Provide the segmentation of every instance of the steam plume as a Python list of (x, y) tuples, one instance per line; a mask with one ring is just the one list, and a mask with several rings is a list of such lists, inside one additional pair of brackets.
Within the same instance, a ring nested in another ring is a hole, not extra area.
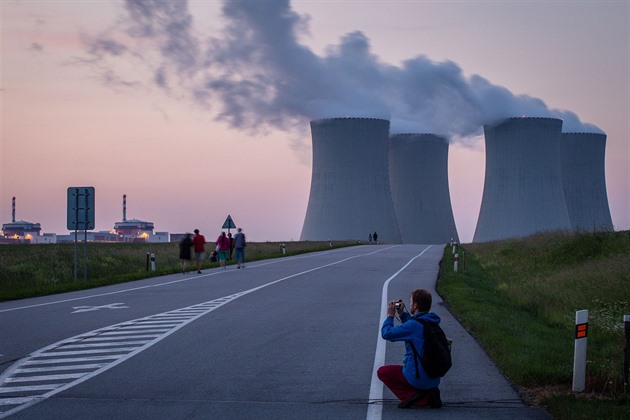
[(139, 60), (153, 75), (143, 83), (153, 84), (173, 94), (185, 97), (208, 109), (218, 104), (218, 109), (212, 109), (215, 118), (237, 128), (256, 129), (269, 127), (287, 130), (300, 126), (304, 127), (309, 120), (341, 116), (386, 118), (392, 121), (392, 132), (431, 132), (454, 137), (465, 137), (479, 134), (484, 124), (515, 116), (563, 118), (565, 131), (602, 132), (596, 126), (582, 123), (577, 115), (569, 111), (549, 109), (541, 99), (514, 93), (479, 76), (465, 77), (460, 67), (452, 61), (435, 62), (422, 55), (407, 60), (398, 67), (383, 62), (371, 52), (369, 40), (363, 32), (347, 33), (321, 57), (299, 42), (300, 36), (307, 35), (308, 19), (292, 10), (289, 0), (258, 1), (244, 0), (224, 0), (221, 6), (226, 25), (212, 38), (199, 34), (187, 1), (125, 0), (124, 39), (116, 39), (112, 34), (90, 39), (88, 52), (94, 61), (106, 66), (108, 81), (129, 79), (112, 73), (113, 60), (122, 57)]

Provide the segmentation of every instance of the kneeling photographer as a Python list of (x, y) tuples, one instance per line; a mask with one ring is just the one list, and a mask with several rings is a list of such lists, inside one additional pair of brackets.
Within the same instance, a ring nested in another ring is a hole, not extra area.
[[(387, 317), (383, 323), (381, 333), (383, 339), (394, 342), (399, 341), (404, 341), (406, 350), (403, 359), (403, 365), (385, 365), (380, 367), (377, 372), (378, 377), (396, 396), (401, 402), (398, 407), (405, 408), (428, 406), (439, 409), (442, 405), (439, 391), (440, 377), (432, 377), (427, 373), (420, 360), (425, 348), (425, 323), (440, 324), (440, 317), (431, 311), (432, 297), (429, 291), (422, 289), (417, 289), (411, 292), (409, 303), (409, 312), (408, 313), (402, 300), (388, 302)], [(402, 325), (394, 326), (394, 318), (397, 313)]]

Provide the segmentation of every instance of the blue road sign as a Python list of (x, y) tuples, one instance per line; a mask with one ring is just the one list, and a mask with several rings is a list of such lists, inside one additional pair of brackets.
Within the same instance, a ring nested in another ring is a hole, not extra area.
[(69, 187), (67, 191), (67, 230), (93, 230), (95, 226), (95, 191), (94, 187)]

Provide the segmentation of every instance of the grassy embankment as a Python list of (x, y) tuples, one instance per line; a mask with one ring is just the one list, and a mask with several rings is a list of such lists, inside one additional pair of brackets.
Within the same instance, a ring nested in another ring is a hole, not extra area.
[[(129, 281), (154, 276), (181, 272), (178, 243), (117, 244), (113, 243), (87, 243), (87, 281), (84, 280), (83, 243), (78, 245), (78, 266), (77, 281), (74, 280), (74, 244), (14, 245), (0, 245), (0, 301), (64, 292)], [(250, 262), (256, 260), (282, 257), (281, 242), (248, 243), (246, 250), (246, 260)], [(309, 252), (330, 249), (329, 242), (300, 241), (302, 242), (285, 242), (286, 256)], [(154, 253), (156, 262), (156, 272), (147, 271), (147, 253)], [(333, 248), (355, 245), (357, 242), (333, 242)], [(205, 260), (203, 268), (217, 267), (218, 263)], [(195, 268), (193, 259), (190, 268)]]
[[(630, 389), (625, 389), (623, 381), (624, 337), (623, 315), (630, 315), (630, 231), (589, 234), (553, 234), (537, 235), (521, 240), (511, 240), (482, 244), (469, 244), (459, 247), (459, 271), (454, 274), (452, 252), (446, 247), (438, 290), (445, 298), (450, 309), (483, 346), (508, 378), (521, 389), (526, 399), (546, 407), (555, 419), (630, 419)], [(571, 393), (572, 384), (575, 323), (575, 311), (589, 309), (586, 392)]]

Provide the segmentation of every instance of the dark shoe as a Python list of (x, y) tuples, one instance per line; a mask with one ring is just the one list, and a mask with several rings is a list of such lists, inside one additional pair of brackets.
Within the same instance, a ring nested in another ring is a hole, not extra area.
[(442, 406), (442, 402), (440, 396), (440, 392), (439, 388), (436, 387), (429, 390), (428, 395), (429, 393), (429, 406), (432, 408), (441, 408)]
[(401, 402), (398, 406), (398, 408), (404, 409), (408, 409), (413, 407), (418, 403), (422, 401), (427, 395), (427, 390), (420, 390), (411, 398), (407, 400)]
[(197, 271), (197, 274), (202, 274), (202, 272), (201, 271)]

